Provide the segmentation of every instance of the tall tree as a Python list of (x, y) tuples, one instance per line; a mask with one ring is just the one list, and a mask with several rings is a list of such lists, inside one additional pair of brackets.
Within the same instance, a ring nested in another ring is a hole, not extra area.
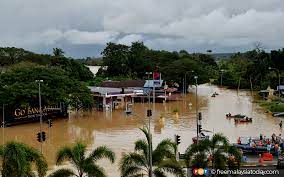
[(96, 164), (97, 161), (104, 158), (110, 160), (113, 164), (115, 160), (115, 155), (113, 151), (108, 148), (104, 146), (101, 146), (95, 149), (87, 156), (86, 153), (86, 147), (83, 143), (78, 142), (72, 147), (65, 146), (58, 151), (56, 159), (56, 163), (57, 165), (61, 165), (64, 160), (66, 160), (70, 162), (74, 165), (75, 170), (74, 170), (67, 168), (63, 168), (59, 169), (52, 173), (49, 177), (70, 177), (74, 176), (81, 177), (85, 176), (94, 177), (107, 177), (103, 168)]
[[(150, 135), (147, 129), (141, 129), (147, 140), (140, 139), (135, 142), (135, 152), (131, 152), (127, 154), (123, 155), (123, 156), (120, 162), (120, 166), (121, 176), (126, 177), (148, 176), (152, 176), (151, 173), (150, 168), (149, 149), (151, 141)], [(153, 171), (153, 175), (157, 177), (166, 177), (166, 173), (170, 173), (176, 176), (184, 176), (182, 168), (176, 160), (176, 144), (169, 139), (165, 139), (160, 142), (157, 146), (155, 150), (152, 151), (152, 159)]]
[(13, 142), (9, 142), (3, 146), (3, 144), (0, 148), (0, 155), (2, 162), (2, 176), (5, 177), (28, 177), (35, 176), (35, 174), (32, 168), (33, 163), (36, 167), (37, 171), (39, 177), (44, 177), (46, 173), (47, 169), (47, 164), (43, 156), (36, 150), (22, 143)]
[(128, 60), (129, 52), (129, 47), (125, 45), (112, 43), (108, 43), (106, 47), (103, 51), (102, 53), (103, 57), (103, 65), (106, 66), (107, 66), (107, 72), (108, 76), (116, 76), (123, 75), (125, 76), (129, 74)]
[(53, 48), (53, 55), (57, 57), (61, 57), (65, 55), (64, 54), (65, 52), (60, 48)]

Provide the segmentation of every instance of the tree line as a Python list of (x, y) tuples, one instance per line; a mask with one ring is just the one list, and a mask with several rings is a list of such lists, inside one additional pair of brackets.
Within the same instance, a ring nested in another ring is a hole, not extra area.
[[(231, 56), (230, 58), (219, 61), (220, 70), (223, 70), (223, 85), (228, 86), (231, 88), (237, 88), (252, 89), (256, 90), (265, 89), (269, 86), (276, 88), (278, 85), (279, 73), (280, 75), (280, 82), (284, 81), (281, 76), (283, 72), (284, 68), (284, 49), (277, 50), (273, 50), (269, 53), (260, 48), (256, 48), (256, 49), (242, 53), (237, 53)], [(220, 79), (219, 77), (218, 83), (220, 83)]]
[[(179, 177), (184, 177), (186, 174), (182, 167), (193, 168), (206, 168), (211, 167), (217, 169), (240, 169), (242, 155), (236, 147), (229, 145), (228, 139), (221, 134), (216, 134), (210, 139), (201, 141), (197, 144), (193, 144), (188, 147), (185, 153), (185, 160), (177, 160), (177, 143), (169, 139), (164, 139), (152, 150), (152, 138), (147, 128), (141, 128), (141, 131), (146, 138), (135, 141), (134, 151), (123, 155), (119, 162), (120, 177), (150, 176), (148, 177), (165, 177), (169, 175), (173, 175)], [(17, 142), (9, 142), (4, 145), (0, 146), (1, 168), (2, 177), (20, 177), (37, 176), (42, 177), (46, 176), (51, 177), (105, 177), (107, 175), (103, 167), (99, 166), (97, 162), (102, 159), (106, 159), (113, 163), (116, 161), (116, 154), (109, 148), (105, 146), (98, 147), (88, 153), (85, 144), (78, 141), (72, 146), (65, 146), (59, 149), (56, 156), (56, 165), (62, 165), (66, 160), (72, 164), (72, 168), (59, 167), (47, 175), (48, 166), (44, 156), (35, 149), (25, 144)], [(149, 158), (150, 151), (152, 155), (151, 161)], [(153, 167), (151, 172), (150, 163)]]
[(41, 54), (37, 54), (25, 50), (12, 47), (0, 48), (0, 61), (1, 67), (0, 84), (0, 105), (4, 104), (12, 107), (17, 106), (25, 106), (38, 103), (38, 86), (35, 80), (43, 80), (42, 87), (42, 101), (44, 105), (55, 104), (62, 102), (72, 106), (74, 108), (82, 107), (82, 105), (91, 105), (93, 100), (87, 87), (86, 81), (93, 79), (93, 75), (88, 68), (78, 61), (74, 59), (65, 57), (62, 49), (56, 48), (53, 49), (53, 55)]
[(143, 42), (134, 42), (129, 46), (121, 44), (108, 43), (106, 47), (102, 52), (102, 59), (101, 63), (105, 66), (107, 66), (106, 70), (101, 69), (98, 74), (98, 77), (109, 78), (120, 76), (120, 77), (136, 79), (146, 79), (146, 74), (144, 73), (151, 71), (151, 72), (156, 71), (162, 73), (162, 78), (168, 82), (166, 83), (177, 83), (181, 86), (185, 75), (187, 75), (187, 83), (194, 83), (193, 75), (198, 75), (199, 79), (198, 80), (199, 83), (204, 83), (208, 82), (210, 78), (218, 79), (218, 68), (217, 64), (212, 56), (206, 54), (202, 54), (198, 53), (190, 54), (184, 50), (171, 52), (162, 50), (152, 50), (145, 46)]

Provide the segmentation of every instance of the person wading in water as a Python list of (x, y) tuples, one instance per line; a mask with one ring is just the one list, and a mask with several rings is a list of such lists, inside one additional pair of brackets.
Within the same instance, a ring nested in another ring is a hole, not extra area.
[(282, 128), (282, 120), (279, 124), (279, 127)]

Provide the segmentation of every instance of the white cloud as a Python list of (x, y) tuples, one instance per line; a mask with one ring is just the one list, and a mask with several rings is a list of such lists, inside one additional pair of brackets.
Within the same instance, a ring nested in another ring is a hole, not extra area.
[(170, 50), (188, 48), (192, 50), (202, 51), (207, 48), (214, 48), (215, 51), (223, 51), (246, 50), (253, 42), (258, 41), (264, 43), (267, 48), (279, 48), (284, 46), (284, 25), (282, 22), (284, 18), (284, 5), (282, 0), (247, 0), (243, 2), (232, 0), (181, 0), (177, 1), (167, 0), (145, 0), (141, 1), (125, 0), (83, 0), (79, 1), (75, 0), (63, 0), (59, 1), (53, 0), (46, 1), (30, 0), (11, 0), (7, 1), (0, 1), (0, 45), (10, 45), (33, 48), (36, 47), (46, 48), (46, 46), (51, 46), (65, 43), (78, 46), (83, 44), (104, 46), (106, 42), (115, 41), (126, 44), (130, 43), (134, 40), (143, 40), (152, 47)]
[(131, 45), (131, 43), (137, 41), (141, 41), (143, 40), (143, 36), (141, 35), (133, 34), (129, 34), (131, 35), (127, 35), (119, 39), (119, 40), (116, 42), (120, 44)]
[(119, 34), (118, 32), (104, 31), (94, 32), (90, 32), (74, 30), (71, 30), (64, 33), (64, 38), (69, 41), (73, 44), (99, 44), (103, 45), (116, 39), (116, 38)]

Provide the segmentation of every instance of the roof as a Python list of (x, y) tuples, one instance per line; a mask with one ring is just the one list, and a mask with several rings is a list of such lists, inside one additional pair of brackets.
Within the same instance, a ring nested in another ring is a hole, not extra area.
[(284, 90), (284, 85), (281, 85), (279, 86), (280, 90)]
[(104, 81), (100, 86), (100, 87), (117, 88), (129, 88), (140, 87), (142, 88), (144, 86), (145, 82), (144, 80), (126, 80), (124, 81)]
[(162, 87), (163, 81), (164, 80), (146, 80), (145, 85), (144, 83), (144, 87), (151, 87), (151, 89), (154, 85), (155, 82), (155, 87)]
[[(121, 88), (117, 88), (101, 87), (88, 87), (92, 93), (98, 93), (102, 95), (115, 93), (119, 93), (123, 90)], [(133, 92), (133, 89), (124, 89), (125, 94), (126, 93)]]
[(96, 95), (105, 97), (122, 96), (128, 96), (126, 95), (130, 96), (137, 95), (142, 95), (144, 94), (143, 90), (135, 89), (124, 89), (124, 93), (121, 93), (122, 89), (123, 88), (116, 88), (100, 87), (88, 87), (92, 93), (94, 93)]

